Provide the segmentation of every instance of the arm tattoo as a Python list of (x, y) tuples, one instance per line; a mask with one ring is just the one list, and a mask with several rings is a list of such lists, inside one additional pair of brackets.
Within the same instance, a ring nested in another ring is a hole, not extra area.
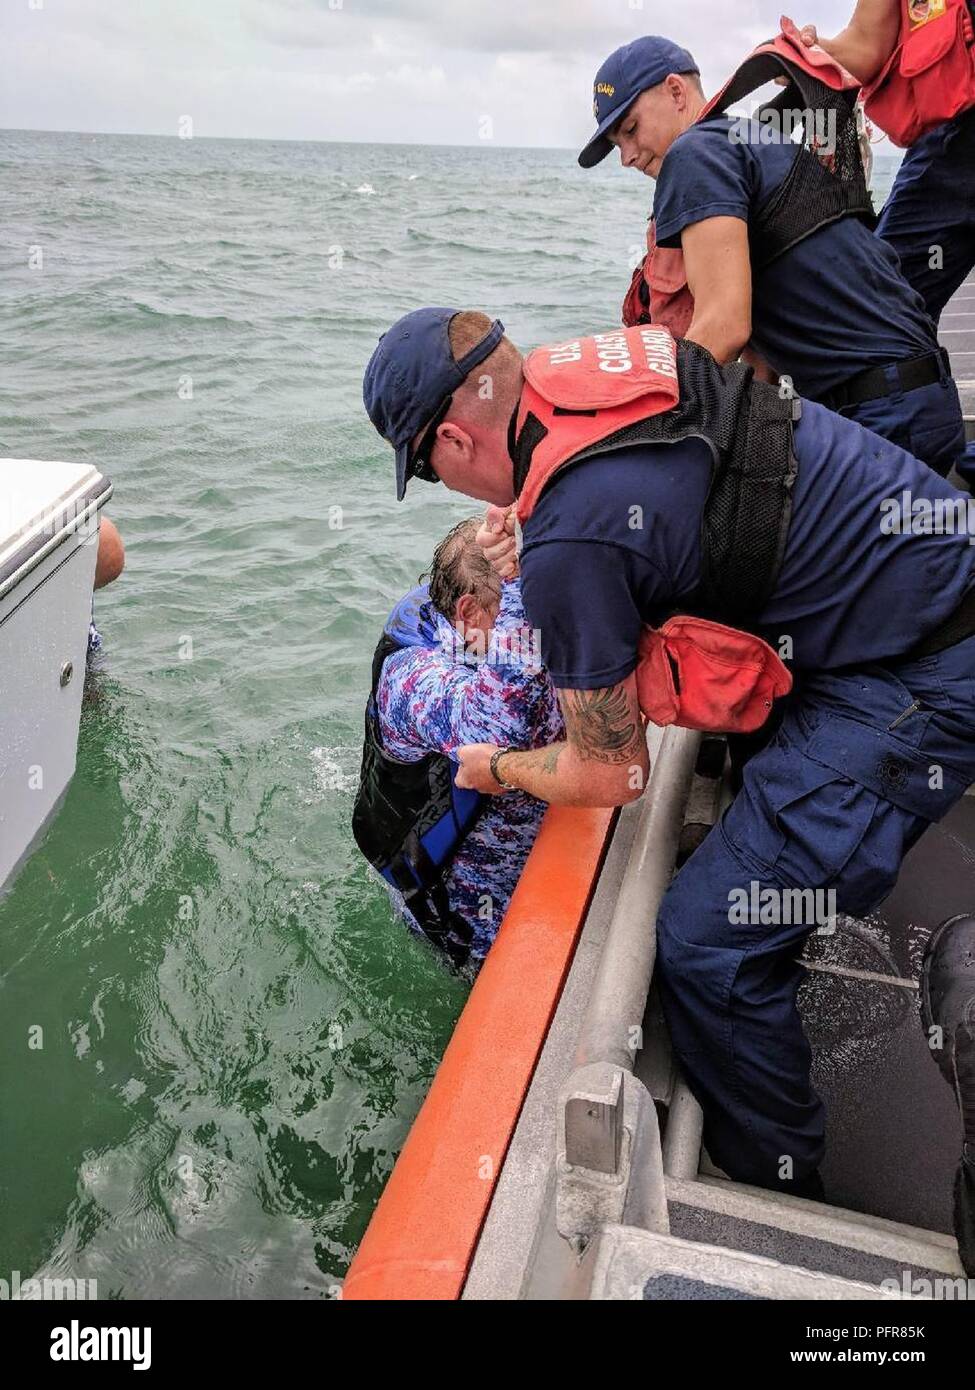
[[(523, 771), (537, 772), (551, 776), (557, 776), (559, 757), (565, 746), (563, 742), (531, 751), (521, 752), (516, 755), (518, 759), (517, 766)], [(503, 771), (499, 764), (499, 771)]]
[(563, 690), (558, 693), (569, 740), (582, 757), (606, 763), (621, 763), (631, 758), (638, 743), (638, 725), (632, 718), (625, 687), (618, 685), (604, 690)]
[(560, 743), (550, 746), (546, 751), (546, 755), (543, 764), (543, 770), (550, 775), (556, 775), (559, 758), (564, 745)]

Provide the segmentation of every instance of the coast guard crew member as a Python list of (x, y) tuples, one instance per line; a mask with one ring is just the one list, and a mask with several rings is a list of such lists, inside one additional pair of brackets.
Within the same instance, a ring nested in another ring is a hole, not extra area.
[(800, 33), (807, 46), (819, 45), (863, 83), (867, 115), (899, 145), (909, 146), (876, 229), (897, 251), (904, 276), (923, 298), (930, 316), (937, 322), (946, 304), (975, 265), (975, 25), (971, 0), (859, 0), (848, 25), (833, 39), (818, 38), (815, 26), (807, 25)]
[[(423, 308), (399, 321), (383, 336), (366, 369), (363, 399), (374, 426), (395, 448), (398, 492), (415, 475), (506, 509), (516, 499), (523, 540), (520, 561), (525, 609), (563, 708), (566, 738), (534, 751), (506, 751), (485, 743), (461, 748), (458, 784), (487, 794), (515, 788), (555, 805), (617, 805), (636, 800), (645, 784), (649, 756), (641, 718), (644, 638), (676, 611), (730, 621), (748, 641), (789, 639), (800, 685), (775, 736), (746, 766), (742, 792), (666, 892), (658, 920), (658, 956), (666, 1014), (675, 1052), (705, 1115), (704, 1140), (712, 1157), (733, 1179), (817, 1196), (825, 1110), (810, 1081), (810, 1051), (796, 1007), (801, 944), (813, 924), (785, 914), (770, 923), (730, 911), (742, 893), (834, 890), (837, 910), (862, 916), (891, 891), (906, 851), (975, 781), (975, 554), (966, 534), (912, 523), (917, 507), (927, 520), (966, 499), (906, 451), (811, 402), (785, 402), (739, 363), (723, 369), (691, 342), (676, 343), (664, 329), (637, 326), (539, 349), (526, 359), (482, 314)], [(494, 383), (490, 401), (478, 387), (485, 374)]]
[(753, 273), (748, 234), (775, 199), (801, 152), (785, 133), (775, 140), (770, 126), (717, 115), (701, 118), (707, 103), (693, 56), (663, 37), (642, 37), (614, 52), (599, 69), (594, 85), (597, 131), (578, 158), (582, 167), (592, 167), (617, 146), (623, 165), (656, 180), (652, 227), (657, 248), (680, 248), (694, 308), (689, 328), (676, 331), (707, 348), (721, 363), (734, 360), (749, 343), (778, 373), (790, 376), (799, 394), (855, 419), (908, 450), (943, 475), (964, 452), (964, 430), (958, 394), (922, 299), (905, 281), (892, 248), (876, 236), (862, 215), (847, 215), (811, 222), (798, 239)]

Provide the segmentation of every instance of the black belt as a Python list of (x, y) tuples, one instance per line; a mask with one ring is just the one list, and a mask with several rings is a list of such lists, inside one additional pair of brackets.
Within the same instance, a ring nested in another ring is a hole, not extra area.
[(900, 661), (911, 661), (942, 652), (975, 634), (975, 588), (969, 590), (958, 607), (942, 624), (913, 647)]
[(855, 375), (819, 397), (821, 404), (834, 411), (898, 393), (910, 391), (940, 381), (944, 374), (951, 375), (950, 362), (946, 349), (941, 348), (937, 351), (894, 364), (898, 380), (895, 384), (888, 380), (888, 367), (874, 367)]

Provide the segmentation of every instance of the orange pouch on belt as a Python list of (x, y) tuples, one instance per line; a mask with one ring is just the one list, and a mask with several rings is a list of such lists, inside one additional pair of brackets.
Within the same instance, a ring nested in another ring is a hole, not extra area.
[(636, 676), (639, 707), (650, 721), (660, 726), (673, 725), (714, 733), (750, 733), (761, 727), (769, 717), (774, 700), (792, 690), (792, 677), (771, 646), (752, 634), (692, 616), (677, 615), (657, 629), (645, 627), (640, 638)]

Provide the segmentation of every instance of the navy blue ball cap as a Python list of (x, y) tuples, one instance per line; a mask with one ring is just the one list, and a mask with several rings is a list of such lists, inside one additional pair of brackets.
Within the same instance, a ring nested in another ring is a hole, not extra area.
[(364, 405), (375, 428), (395, 448), (397, 499), (403, 500), (410, 471), (412, 441), (472, 371), (492, 353), (504, 335), (504, 325), (496, 319), (485, 337), (463, 358), (455, 362), (449, 343), (449, 324), (460, 310), (434, 307), (416, 310), (400, 319), (381, 338), (367, 366), (363, 386)]
[(584, 168), (594, 167), (611, 152), (613, 145), (606, 134), (624, 114), (642, 92), (660, 84), (672, 73), (699, 73), (699, 68), (690, 53), (668, 39), (658, 36), (644, 36), (615, 50), (599, 69), (594, 80), (594, 113), (597, 123), (596, 133), (579, 155), (578, 162)]

